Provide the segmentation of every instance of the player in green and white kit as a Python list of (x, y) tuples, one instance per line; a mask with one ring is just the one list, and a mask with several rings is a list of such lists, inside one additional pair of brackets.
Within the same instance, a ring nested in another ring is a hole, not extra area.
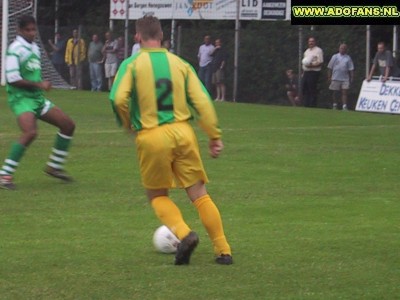
[(0, 170), (0, 188), (14, 190), (15, 186), (13, 182), (13, 176), (26, 149), (33, 141), (37, 135), (37, 119), (58, 127), (60, 130), (56, 137), (54, 145), (45, 169), (45, 173), (49, 175), (65, 181), (71, 181), (71, 177), (64, 172), (63, 166), (68, 154), (68, 149), (74, 132), (75, 126), (74, 122), (60, 109), (43, 96), (43, 91), (51, 90), (51, 82), (42, 79), (41, 70), (40, 52), (38, 46), (34, 41), (37, 31), (36, 23), (35, 19), (31, 16), (26, 15), (21, 17), (18, 22), (19, 33), (14, 41), (8, 48), (6, 56), (6, 72), (8, 103), (11, 109), (17, 117), (17, 121), (22, 133), (20, 137), (12, 146), (9, 154)]

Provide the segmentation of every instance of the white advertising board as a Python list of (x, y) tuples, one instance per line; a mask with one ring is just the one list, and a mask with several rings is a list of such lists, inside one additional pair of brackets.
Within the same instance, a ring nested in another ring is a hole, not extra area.
[[(127, 1), (129, 1), (129, 19), (137, 19), (148, 14), (153, 15), (161, 19), (189, 19), (232, 20), (236, 19), (237, 0), (110, 0), (110, 19), (118, 20), (119, 19), (126, 19)], [(242, 20), (270, 20), (287, 19), (288, 13), (287, 0), (240, 0), (239, 18)]]
[(400, 81), (389, 81), (383, 82), (379, 80), (373, 80), (368, 82), (364, 79), (360, 92), (355, 110), (357, 111), (370, 112), (385, 113), (396, 114), (400, 114)]

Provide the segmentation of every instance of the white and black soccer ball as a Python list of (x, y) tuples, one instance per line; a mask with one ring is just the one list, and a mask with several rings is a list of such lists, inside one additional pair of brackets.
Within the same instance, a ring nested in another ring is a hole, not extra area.
[(313, 58), (309, 56), (307, 56), (303, 58), (302, 63), (304, 66), (309, 66), (312, 62)]
[(158, 227), (154, 233), (153, 238), (153, 243), (156, 250), (162, 253), (168, 253), (166, 254), (174, 253), (177, 251), (178, 243), (179, 245), (180, 241), (168, 227), (164, 225)]

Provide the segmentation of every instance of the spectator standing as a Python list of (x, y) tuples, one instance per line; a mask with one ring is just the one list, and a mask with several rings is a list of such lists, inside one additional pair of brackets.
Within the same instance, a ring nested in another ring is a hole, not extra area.
[(381, 81), (385, 82), (390, 76), (399, 76), (398, 72), (399, 73), (392, 54), (390, 50), (387, 50), (384, 42), (379, 42), (377, 45), (377, 49), (370, 72), (367, 78), (367, 81), (370, 81), (376, 69), (379, 68), (379, 72), (382, 77)]
[(65, 75), (65, 55), (66, 41), (64, 40), (59, 32), (58, 31), (55, 35), (55, 39), (54, 43), (50, 38), (48, 41), (49, 45), (50, 45), (52, 50), (51, 55), (51, 60), (55, 68), (60, 75), (64, 77)]
[(108, 79), (108, 88), (110, 91), (117, 71), (118, 65), (117, 51), (118, 49), (118, 42), (117, 40), (113, 40), (112, 33), (108, 30), (105, 34), (105, 41), (102, 52), (103, 52), (104, 60), (105, 77)]
[(92, 40), (89, 45), (88, 52), (89, 69), (90, 73), (91, 87), (91, 91), (101, 91), (103, 82), (103, 55), (102, 50), (104, 45), (99, 39), (98, 34), (92, 34)]
[(117, 40), (118, 47), (117, 54), (118, 62), (118, 66), (120, 65), (125, 58), (125, 41), (124, 37), (120, 36)]
[(72, 37), (67, 41), (65, 56), (65, 61), (69, 68), (70, 80), (70, 84), (78, 89), (82, 89), (82, 64), (86, 58), (86, 45), (85, 41), (79, 37), (78, 29), (74, 29), (72, 33)]
[(212, 84), (212, 64), (211, 64), (213, 57), (212, 59), (212, 54), (214, 50), (214, 47), (211, 42), (211, 38), (208, 34), (204, 38), (204, 42), (199, 48), (198, 54), (199, 70), (198, 75), (200, 79), (203, 83), (210, 94), (211, 94)]
[(59, 128), (47, 165), (44, 171), (46, 174), (64, 181), (72, 181), (71, 177), (65, 172), (63, 167), (67, 157), (69, 148), (75, 128), (75, 124), (61, 109), (57, 107), (49, 100), (45, 98), (44, 91), (51, 90), (51, 82), (46, 80), (42, 80), (40, 50), (38, 46), (34, 41), (37, 31), (36, 21), (31, 15), (24, 15), (19, 18), (18, 23), (18, 35), (8, 48), (5, 62), (6, 74), (8, 103), (11, 109), (16, 116), (21, 132), (19, 139), (14, 142), (6, 159), (0, 171), (0, 188), (12, 190), (16, 189), (13, 179), (14, 174), (26, 150), (37, 136), (37, 119)]
[(298, 89), (298, 78), (297, 76), (292, 69), (288, 69), (287, 71), (286, 69), (286, 80), (285, 87), (287, 92), (287, 96), (292, 106), (296, 106), (299, 104)]
[(339, 47), (339, 52), (333, 55), (328, 64), (328, 81), (330, 84), (329, 89), (333, 91), (333, 109), (337, 109), (338, 105), (337, 94), (341, 94), (342, 110), (348, 110), (347, 101), (348, 91), (351, 83), (354, 79), (354, 66), (353, 62), (351, 58), (347, 53), (347, 45), (343, 43)]
[(141, 48), (140, 41), (138, 39), (137, 34), (134, 35), (134, 40), (135, 42), (133, 46), (132, 47), (132, 51), (131, 55), (133, 55), (138, 52), (139, 52), (140, 48)]
[(209, 149), (212, 157), (217, 158), (223, 148), (217, 116), (208, 94), (190, 65), (165, 49), (161, 48), (162, 33), (160, 21), (151, 15), (136, 20), (136, 30), (143, 47), (138, 55), (125, 60), (118, 72), (116, 81), (110, 94), (112, 105), (118, 119), (125, 129), (136, 136), (135, 140), (138, 154), (142, 182), (146, 189), (147, 195), (156, 215), (180, 240), (175, 258), (175, 265), (189, 265), (191, 255), (199, 241), (198, 235), (186, 224), (179, 208), (168, 195), (169, 189), (177, 185), (185, 189), (188, 196), (197, 210), (200, 218), (213, 244), (216, 263), (226, 265), (232, 264), (231, 250), (224, 233), (222, 220), (218, 209), (206, 190), (205, 184), (208, 180), (201, 159), (195, 134), (189, 122), (191, 118), (191, 110), (187, 103), (199, 114), (199, 121), (209, 138)]
[(164, 48), (171, 52), (173, 52), (171, 48), (171, 41), (168, 39), (167, 39), (163, 41), (162, 44), (162, 48)]
[(225, 50), (226, 49), (222, 47), (222, 43), (221, 39), (215, 39), (215, 47), (213, 52), (211, 55), (213, 58), (212, 63), (212, 82), (216, 87), (216, 97), (215, 101), (225, 101), (225, 95), (226, 91), (225, 82), (225, 71), (227, 60), (227, 54)]
[(302, 61), (303, 76), (302, 77), (302, 90), (303, 100), (304, 106), (309, 107), (317, 107), (318, 83), (319, 78), (322, 67), (323, 61), (323, 50), (316, 45), (316, 39), (313, 37), (308, 37), (308, 49), (304, 53), (304, 57)]

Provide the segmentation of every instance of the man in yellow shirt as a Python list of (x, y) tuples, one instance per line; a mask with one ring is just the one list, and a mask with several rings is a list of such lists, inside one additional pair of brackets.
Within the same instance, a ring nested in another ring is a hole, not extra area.
[(65, 61), (69, 68), (70, 78), (70, 84), (78, 89), (82, 89), (82, 64), (86, 58), (86, 45), (85, 41), (81, 38), (79, 38), (79, 34), (77, 29), (73, 29), (73, 35), (67, 42), (65, 54)]
[(232, 264), (232, 254), (224, 233), (221, 216), (218, 209), (207, 192), (205, 185), (208, 181), (200, 155), (196, 137), (189, 121), (192, 117), (191, 111), (196, 112), (201, 126), (209, 138), (209, 149), (212, 157), (218, 157), (223, 148), (221, 133), (212, 100), (191, 66), (180, 58), (160, 47), (163, 35), (159, 20), (152, 16), (146, 16), (136, 21), (136, 32), (141, 44), (141, 50), (124, 61), (120, 67), (110, 94), (111, 103), (118, 120), (122, 126), (136, 134), (136, 143), (142, 180), (149, 199), (157, 217), (181, 240), (175, 258), (175, 265), (189, 264), (190, 258), (199, 241), (198, 235), (188, 227), (177, 205), (168, 197), (168, 190), (176, 186), (184, 188), (199, 213), (200, 218), (213, 244), (217, 263), (227, 265)]

